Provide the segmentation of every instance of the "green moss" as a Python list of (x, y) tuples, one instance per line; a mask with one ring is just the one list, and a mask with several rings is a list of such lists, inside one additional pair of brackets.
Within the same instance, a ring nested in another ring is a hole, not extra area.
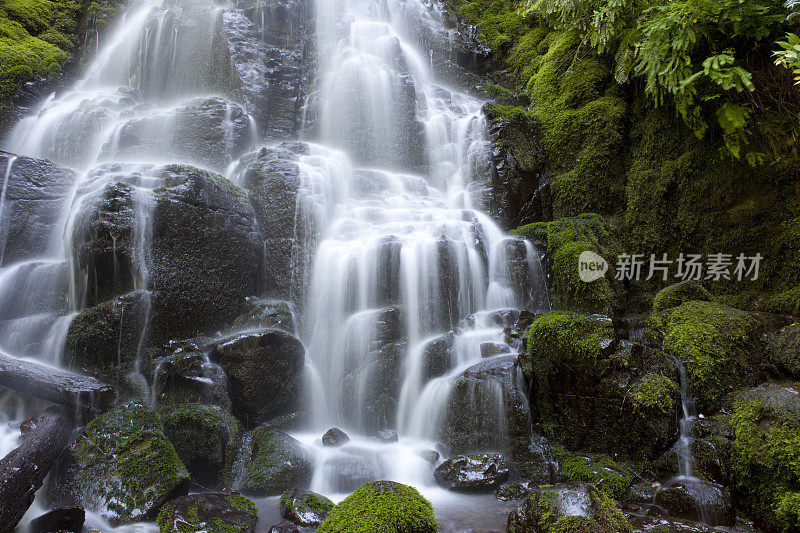
[(157, 517), (157, 523), (160, 533), (193, 533), (201, 531), (209, 533), (245, 533), (251, 531), (258, 518), (258, 508), (252, 500), (235, 493), (226, 494), (222, 493), (210, 493), (194, 495), (171, 502), (163, 506)]
[[(600, 321), (594, 318), (574, 313), (561, 311), (556, 311), (537, 316), (528, 332), (528, 351), (536, 357), (544, 357), (569, 361), (578, 364), (592, 362), (601, 356), (600, 341), (608, 335), (612, 326), (611, 321)], [(546, 353), (538, 353), (537, 347), (546, 347)]]
[(657, 293), (653, 302), (653, 312), (658, 313), (679, 306), (683, 303), (690, 300), (705, 301), (711, 301), (712, 298), (709, 292), (699, 283), (692, 281), (684, 281), (664, 288)]
[(600, 482), (599, 489), (609, 497), (619, 500), (626, 499), (629, 495), (632, 483), (632, 478), (630, 474), (626, 473), (624, 467), (605, 457), (588, 457), (571, 455), (563, 451), (559, 456), (561, 470), (568, 481), (596, 485)]
[(262, 426), (255, 430), (252, 438), (253, 446), (253, 457), (242, 484), (243, 493), (262, 496), (279, 495), (288, 489), (307, 485), (311, 478), (311, 459), (301, 444), (290, 436), (266, 426)]
[(646, 413), (656, 411), (663, 413), (674, 413), (677, 405), (676, 393), (678, 389), (676, 383), (671, 379), (662, 375), (648, 374), (636, 383), (629, 392), (629, 397), (635, 410), (642, 413)]
[(189, 474), (172, 445), (164, 436), (161, 422), (153, 411), (135, 403), (128, 403), (120, 406), (95, 419), (86, 426), (69, 451), (78, 466), (76, 494), (80, 494), (87, 508), (102, 511), (103, 516), (115, 523), (123, 523), (145, 517), (156, 510), (180, 487), (188, 482)]
[(711, 408), (727, 394), (739, 387), (750, 370), (750, 365), (757, 356), (758, 344), (755, 319), (748, 313), (719, 304), (709, 302), (689, 301), (673, 309), (653, 317), (651, 321), (663, 336), (664, 349), (680, 359), (686, 367), (692, 389), (701, 409)]
[(3, 0), (0, 4), (0, 106), (4, 103), (14, 92), (26, 82), (36, 78), (55, 75), (70, 56), (76, 41), (75, 33), (79, 11), (79, 6), (77, 2), (69, 0), (55, 2), (50, 0)]
[[(545, 248), (552, 259), (552, 282), (551, 293), (556, 307), (587, 312), (604, 312), (609, 313), (622, 305), (622, 285), (613, 279), (614, 275), (612, 267), (617, 255), (622, 254), (622, 248), (615, 233), (607, 222), (597, 214), (587, 213), (576, 217), (561, 219), (550, 222), (543, 222), (526, 225), (513, 230), (512, 234), (523, 236)], [(591, 251), (603, 257), (609, 264), (609, 270), (604, 277), (589, 283), (583, 282), (579, 276), (579, 257), (583, 251)]]
[(319, 527), (318, 533), (334, 533), (338, 532), (357, 533), (425, 533), (439, 531), (435, 519), (432, 505), (414, 488), (397, 483), (381, 481), (364, 484), (344, 500), (335, 506), (328, 517)]
[[(754, 398), (739, 400), (731, 418), (735, 433), (733, 466), (737, 487), (745, 496), (745, 501), (754, 515), (787, 531), (797, 530), (800, 526), (800, 419), (796, 410), (770, 400), (769, 396), (763, 394)], [(793, 395), (797, 395), (798, 389), (795, 385)]]
[(248, 498), (239, 494), (231, 494), (225, 497), (231, 508), (238, 511), (245, 512), (256, 517), (258, 516), (258, 508), (254, 502)]

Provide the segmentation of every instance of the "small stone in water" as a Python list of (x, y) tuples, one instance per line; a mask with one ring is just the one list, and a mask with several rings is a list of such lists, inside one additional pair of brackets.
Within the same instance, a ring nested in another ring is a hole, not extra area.
[(20, 430), (23, 435), (35, 429), (36, 423), (36, 417), (29, 417), (22, 422), (20, 426)]
[(389, 443), (393, 443), (398, 442), (399, 438), (397, 433), (392, 430), (382, 430), (378, 432), (378, 437), (383, 441)]
[(435, 464), (439, 460), (440, 456), (439, 452), (435, 450), (419, 450), (418, 455), (431, 464)]
[(269, 530), (269, 533), (299, 533), (300, 531), (297, 525), (285, 520), (280, 523), (272, 526)]
[(322, 437), (322, 442), (324, 446), (331, 447), (335, 447), (340, 446), (346, 443), (350, 440), (349, 436), (343, 431), (340, 429), (335, 427), (328, 429)]

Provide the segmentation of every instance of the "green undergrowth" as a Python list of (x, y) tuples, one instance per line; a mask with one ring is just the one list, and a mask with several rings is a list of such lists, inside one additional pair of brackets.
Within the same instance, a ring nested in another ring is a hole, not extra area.
[(5, 101), (21, 86), (32, 79), (55, 75), (74, 50), (77, 40), (76, 36), (80, 7), (78, 3), (72, 0), (3, 0), (0, 6), (0, 104)]

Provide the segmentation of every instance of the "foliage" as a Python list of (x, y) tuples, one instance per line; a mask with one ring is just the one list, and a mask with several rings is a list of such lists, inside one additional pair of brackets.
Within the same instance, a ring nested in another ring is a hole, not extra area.
[[(769, 0), (671, 0), (664, 2), (652, 2), (648, 0), (527, 0), (522, 11), (559, 31), (573, 31), (582, 36), (581, 45), (611, 58), (615, 79), (622, 83), (633, 78), (643, 80), (645, 93), (658, 105), (670, 100), (684, 121), (702, 139), (713, 122), (721, 133), (725, 152), (737, 159), (744, 157), (752, 164), (762, 162), (766, 155), (753, 149), (745, 150), (750, 138), (750, 119), (757, 101), (743, 96), (757, 90), (752, 69), (758, 66), (752, 58), (759, 49), (768, 46), (785, 32), (790, 8)], [(795, 65), (797, 53), (790, 37), (775, 61), (786, 66)]]
[(776, 43), (781, 49), (774, 52), (776, 65), (782, 66), (792, 71), (796, 85), (800, 85), (800, 37), (793, 33), (787, 33), (786, 37), (786, 41), (779, 41)]

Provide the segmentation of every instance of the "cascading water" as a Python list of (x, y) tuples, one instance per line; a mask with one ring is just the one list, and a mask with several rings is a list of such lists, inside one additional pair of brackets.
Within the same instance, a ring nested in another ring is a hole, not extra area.
[[(420, 487), (433, 486), (431, 465), (422, 452), (437, 447), (456, 377), (488, 361), (506, 372), (513, 349), (504, 340), (508, 309), (549, 307), (537, 254), (529, 242), (505, 235), (488, 216), (475, 209), (482, 193), (474, 184), (491, 170), (491, 152), (480, 100), (439, 83), (413, 29), (416, 24), (436, 25), (441, 16), (420, 2), (390, 2), (315, 0), (317, 83), (304, 107), (291, 110), (304, 118), (304, 134), (317, 143), (288, 143), (243, 155), (263, 141), (281, 137), (270, 124), (259, 123), (265, 94), (291, 93), (279, 83), (268, 83), (267, 58), (280, 46), (297, 65), (308, 58), (291, 43), (277, 41), (260, 5), (260, 27), (245, 16), (245, 8), (200, 0), (150, 1), (128, 12), (118, 31), (101, 47), (82, 79), (67, 91), (51, 96), (14, 128), (4, 147), (13, 153), (49, 159), (76, 169), (52, 194), (58, 214), (45, 229), (47, 245), (32, 256), (5, 261), (0, 269), (0, 349), (18, 356), (28, 356), (58, 364), (68, 326), (76, 313), (102, 300), (95, 270), (101, 267), (88, 259), (92, 220), (102, 216), (103, 202), (129, 201), (133, 223), (131, 234), (111, 233), (109, 270), (117, 293), (135, 290), (147, 295), (137, 352), (145, 345), (149, 328), (151, 223), (155, 191), (164, 181), (161, 164), (181, 162), (225, 173), (235, 183), (247, 188), (252, 160), (278, 152), (289, 154), (298, 171), (292, 236), (285, 250), (290, 273), (283, 290), (305, 309), (298, 328), (306, 348), (311, 418), (308, 432), (295, 435), (318, 454), (311, 489), (336, 497), (367, 481), (386, 477)], [(496, 424), (499, 448), (508, 430), (503, 421), (508, 395), (523, 389), (515, 378), (504, 385), (490, 379), (470, 388), (469, 395)], [(325, 450), (318, 441), (322, 431), (337, 424), (351, 433), (349, 445)], [(9, 176), (19, 162), (8, 156), (0, 205), (0, 231), (8, 233)], [(296, 136), (292, 121), (280, 118), (280, 106), (269, 104), (269, 118)], [(446, 343), (446, 356), (431, 371), (431, 345)], [(374, 437), (378, 429), (398, 431), (399, 442), (384, 443)], [(129, 257), (117, 252), (120, 238), (131, 241)]]

